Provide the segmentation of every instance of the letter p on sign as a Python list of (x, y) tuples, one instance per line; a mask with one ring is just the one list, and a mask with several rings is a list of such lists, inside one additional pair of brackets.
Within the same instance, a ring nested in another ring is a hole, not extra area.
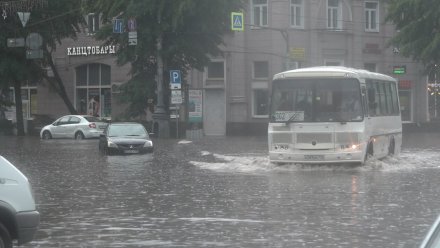
[(181, 72), (178, 70), (170, 70), (170, 88), (173, 89), (181, 89)]

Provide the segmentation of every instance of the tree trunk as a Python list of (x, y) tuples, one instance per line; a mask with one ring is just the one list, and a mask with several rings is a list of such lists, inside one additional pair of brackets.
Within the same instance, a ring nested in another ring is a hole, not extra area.
[(25, 135), (24, 128), (23, 111), (22, 106), (21, 87), (21, 83), (19, 80), (15, 80), (14, 83), (15, 98), (16, 112), (16, 117), (17, 123), (16, 121), (17, 129), (17, 136), (23, 136)]
[(54, 79), (48, 78), (50, 77), (45, 76), (46, 80), (55, 88), (58, 94), (62, 99), (64, 101), (65, 105), (70, 113), (71, 114), (77, 114), (77, 110), (75, 108), (67, 95), (63, 82), (52, 59), (51, 53), (49, 51), (48, 52), (47, 47), (43, 49), (47, 50), (45, 52), (49, 55), (47, 57), (47, 61), (50, 67), (54, 74)]

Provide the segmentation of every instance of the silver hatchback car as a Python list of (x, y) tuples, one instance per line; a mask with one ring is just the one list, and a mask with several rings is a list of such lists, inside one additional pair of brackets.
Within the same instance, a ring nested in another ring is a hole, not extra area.
[(40, 136), (42, 139), (61, 138), (73, 138), (77, 139), (92, 138), (98, 138), (108, 124), (93, 116), (83, 115), (68, 115), (61, 117), (52, 123), (42, 128), (40, 132)]

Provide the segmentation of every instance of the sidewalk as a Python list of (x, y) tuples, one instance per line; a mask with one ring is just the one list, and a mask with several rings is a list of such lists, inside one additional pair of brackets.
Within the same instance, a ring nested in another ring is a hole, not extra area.
[(405, 123), (402, 125), (403, 133), (423, 132), (440, 132), (440, 122), (428, 122), (426, 123)]

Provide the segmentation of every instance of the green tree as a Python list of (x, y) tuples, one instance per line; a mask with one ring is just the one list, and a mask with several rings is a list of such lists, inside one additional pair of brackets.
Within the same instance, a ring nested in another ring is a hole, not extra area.
[[(146, 99), (154, 95), (155, 83), (155, 77), (157, 73), (157, 58), (158, 54), (157, 43), (159, 36), (162, 41), (161, 57), (164, 63), (164, 71), (175, 69), (181, 70), (184, 78), (186, 72), (192, 68), (201, 69), (209, 62), (209, 56), (217, 56), (222, 54), (219, 45), (223, 44), (223, 36), (230, 31), (230, 12), (239, 10), (242, 6), (242, 2), (238, 0), (181, 0), (177, 1), (171, 0), (117, 0), (113, 1), (101, 0), (88, 0), (86, 9), (90, 12), (101, 13), (103, 22), (107, 24), (102, 28), (96, 37), (110, 44), (118, 45), (117, 58), (120, 65), (131, 63), (132, 67), (132, 78), (123, 88), (122, 97), (130, 103), (128, 114), (133, 117), (145, 110)], [(128, 46), (128, 36), (126, 32), (122, 34), (116, 34), (112, 32), (112, 18), (122, 18), (126, 24), (128, 19), (135, 18), (137, 25), (137, 46)], [(164, 85), (168, 85), (168, 73), (164, 73)]]
[(440, 5), (438, 0), (390, 0), (389, 2), (387, 20), (396, 25), (396, 29), (400, 31), (391, 39), (390, 44), (398, 46), (402, 55), (413, 58), (415, 61), (419, 61), (423, 63), (428, 67), (439, 62), (440, 56)]
[[(44, 78), (59, 95), (62, 99), (71, 113), (77, 113), (67, 95), (63, 83), (59, 75), (52, 59), (52, 53), (63, 38), (76, 38), (76, 33), (80, 31), (80, 24), (84, 22), (80, 7), (81, 0), (45, 0), (33, 1), (41, 3), (27, 10), (21, 8), (24, 6), (29, 6), (29, 1), (19, 1), (0, 1), (2, 6), (7, 4), (9, 12), (4, 20), (0, 22), (0, 41), (0, 88), (14, 87), (15, 92), (17, 123), (17, 127), (18, 135), (24, 135), (23, 120), (23, 116), (21, 102), (21, 83), (28, 81), (39, 82)], [(42, 36), (43, 42), (43, 59), (27, 59), (26, 56), (25, 48), (21, 47), (12, 48), (7, 46), (7, 38), (26, 38), (30, 33), (38, 33)], [(24, 29), (16, 11), (30, 12), (30, 18)], [(54, 77), (48, 77), (46, 71), (49, 66), (54, 73)]]

